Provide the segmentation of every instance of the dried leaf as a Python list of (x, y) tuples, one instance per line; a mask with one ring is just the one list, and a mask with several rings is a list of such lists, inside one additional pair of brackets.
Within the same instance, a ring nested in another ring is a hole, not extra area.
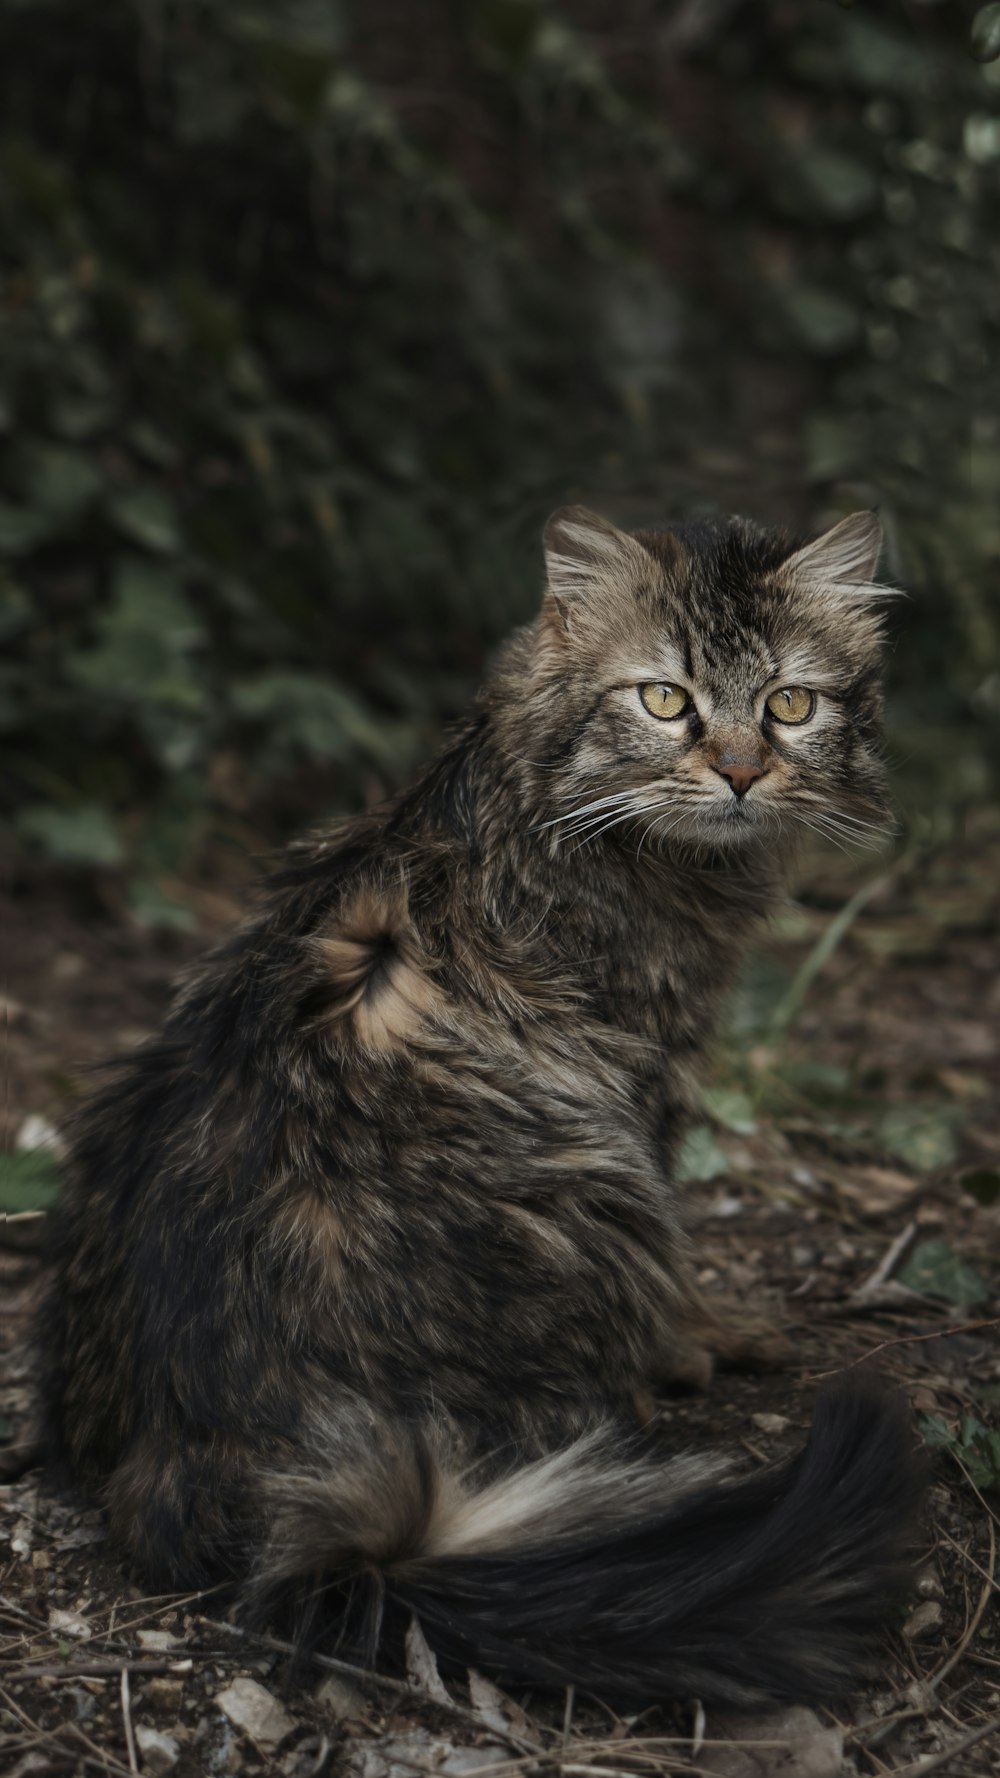
[(532, 1729), (528, 1718), (522, 1707), (504, 1693), (489, 1679), (474, 1669), (470, 1669), (468, 1678), (470, 1699), (473, 1707), (486, 1726), (500, 1732), (510, 1732), (520, 1737), (532, 1738)]
[(453, 1701), (440, 1677), (435, 1655), (428, 1644), (418, 1619), (413, 1615), (405, 1637), (405, 1657), (407, 1676), (413, 1686), (438, 1702), (450, 1705)]

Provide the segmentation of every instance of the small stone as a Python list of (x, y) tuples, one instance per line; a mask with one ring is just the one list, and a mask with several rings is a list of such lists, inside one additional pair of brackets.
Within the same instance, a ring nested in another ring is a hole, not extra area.
[(149, 1652), (168, 1652), (178, 1646), (177, 1638), (169, 1632), (164, 1630), (138, 1630), (137, 1635), (137, 1640), (141, 1648)]
[(16, 1145), (17, 1149), (23, 1151), (48, 1151), (61, 1158), (65, 1153), (65, 1144), (59, 1132), (53, 1124), (38, 1114), (29, 1114), (22, 1122), (17, 1134)]
[(720, 1738), (701, 1750), (697, 1767), (715, 1778), (793, 1778), (838, 1778), (843, 1771), (844, 1737), (840, 1727), (824, 1725), (812, 1711), (802, 1706), (791, 1706), (776, 1714), (726, 1717), (714, 1732)]
[(48, 1614), (49, 1627), (53, 1632), (81, 1640), (88, 1640), (92, 1634), (91, 1625), (76, 1612), (55, 1607), (51, 1607)]
[(294, 1721), (281, 1704), (258, 1682), (248, 1678), (238, 1678), (215, 1696), (214, 1702), (234, 1726), (246, 1733), (263, 1752), (273, 1750), (295, 1727)]
[(147, 1700), (169, 1713), (179, 1710), (183, 1696), (183, 1683), (181, 1679), (171, 1676), (157, 1676), (146, 1681), (145, 1693)]
[(942, 1607), (935, 1599), (927, 1599), (914, 1610), (904, 1625), (902, 1632), (904, 1638), (911, 1642), (928, 1636), (940, 1626), (942, 1619)]
[(316, 1701), (338, 1720), (353, 1716), (364, 1715), (366, 1708), (366, 1700), (361, 1690), (342, 1677), (334, 1675), (327, 1675), (317, 1689), (315, 1695)]
[(943, 1588), (940, 1576), (933, 1564), (928, 1564), (919, 1571), (916, 1578), (916, 1589), (918, 1596), (922, 1599), (943, 1599)]
[(778, 1436), (787, 1430), (791, 1421), (783, 1415), (767, 1412), (759, 1412), (751, 1415), (751, 1423), (757, 1430), (768, 1436)]
[(175, 1737), (145, 1725), (137, 1725), (135, 1729), (135, 1739), (145, 1769), (154, 1774), (162, 1774), (171, 1770), (177, 1763), (180, 1753), (179, 1745)]

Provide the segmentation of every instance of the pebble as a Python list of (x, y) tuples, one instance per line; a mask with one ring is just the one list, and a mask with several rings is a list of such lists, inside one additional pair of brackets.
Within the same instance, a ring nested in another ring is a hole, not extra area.
[(78, 1612), (51, 1606), (48, 1615), (49, 1627), (53, 1632), (81, 1640), (89, 1640), (92, 1634), (92, 1627)]
[(179, 1710), (183, 1696), (183, 1680), (168, 1675), (150, 1678), (145, 1683), (145, 1694), (149, 1701), (166, 1710)]
[(790, 1424), (790, 1420), (783, 1415), (767, 1412), (761, 1412), (751, 1415), (751, 1423), (759, 1431), (769, 1436), (776, 1436), (786, 1431)]
[(943, 1588), (940, 1576), (933, 1565), (929, 1564), (918, 1572), (916, 1579), (916, 1590), (920, 1599), (941, 1599), (943, 1595)]
[(942, 1607), (935, 1599), (928, 1599), (915, 1608), (903, 1627), (902, 1633), (904, 1638), (911, 1642), (927, 1636), (939, 1627), (942, 1621)]
[(775, 1714), (727, 1718), (719, 1741), (702, 1749), (698, 1761), (698, 1769), (717, 1778), (802, 1778), (837, 1778), (845, 1770), (843, 1732), (839, 1727), (824, 1725), (812, 1711), (802, 1706), (792, 1706)]
[(315, 1695), (316, 1701), (339, 1720), (352, 1716), (364, 1716), (366, 1709), (366, 1700), (361, 1690), (343, 1678), (333, 1675), (327, 1675), (317, 1689)]
[(154, 1774), (162, 1774), (170, 1771), (177, 1763), (180, 1753), (179, 1743), (173, 1736), (145, 1725), (137, 1725), (135, 1729), (135, 1740), (142, 1757), (143, 1768)]
[(214, 1702), (231, 1722), (250, 1737), (263, 1752), (273, 1750), (295, 1727), (294, 1721), (278, 1700), (256, 1681), (248, 1678), (238, 1678), (215, 1696)]

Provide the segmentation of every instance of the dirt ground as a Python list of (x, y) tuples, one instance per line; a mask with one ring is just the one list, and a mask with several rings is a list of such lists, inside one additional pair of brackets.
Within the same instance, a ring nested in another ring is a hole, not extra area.
[[(726, 1445), (751, 1467), (800, 1444), (820, 1380), (870, 1360), (904, 1385), (932, 1454), (933, 1481), (914, 1594), (874, 1677), (846, 1713), (785, 1713), (762, 1723), (707, 1720), (698, 1706), (623, 1722), (594, 1699), (506, 1698), (477, 1676), (444, 1687), (417, 1632), (406, 1683), (365, 1676), (327, 1658), (293, 1674), (281, 1642), (234, 1629), (207, 1597), (148, 1598), (123, 1575), (92, 1506), (59, 1493), (35, 1470), (0, 1485), (0, 1769), (22, 1778), (68, 1773), (282, 1774), (409, 1778), (414, 1772), (591, 1775), (702, 1772), (733, 1778), (834, 1778), (834, 1774), (1000, 1774), (1000, 1632), (994, 1583), (1000, 1476), (1000, 917), (1000, 821), (980, 816), (964, 832), (887, 862), (816, 855), (746, 978), (686, 1162), (705, 1289), (730, 1307), (769, 1311), (788, 1329), (792, 1359), (778, 1375), (720, 1375), (707, 1396), (671, 1399), (661, 1413), (678, 1446)], [(130, 925), (113, 903), (43, 887), (9, 899), (1, 910), (16, 966), (9, 1009), (8, 1109), (13, 1138), (39, 1140), (64, 1117), (85, 1067), (154, 1025), (177, 969), (223, 926), (236, 904), (189, 889), (198, 932), (157, 938)], [(31, 1418), (31, 1370), (24, 1329), (38, 1281), (41, 1217), (11, 1219), (0, 1239), (0, 1435), (15, 1444)]]

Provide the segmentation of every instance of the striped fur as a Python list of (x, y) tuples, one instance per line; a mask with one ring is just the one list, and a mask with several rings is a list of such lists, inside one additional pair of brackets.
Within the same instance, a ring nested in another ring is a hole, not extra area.
[[(159, 1035), (116, 1068), (79, 1117), (56, 1254), (58, 1281), (44, 1318), (54, 1447), (105, 1503), (118, 1544), (157, 1587), (233, 1582), (258, 1609), (299, 1609), (325, 1634), (381, 1639), (388, 1659), (399, 1612), (416, 1607), (443, 1651), (513, 1678), (592, 1685), (638, 1702), (682, 1692), (743, 1699), (831, 1695), (848, 1682), (879, 1624), (916, 1493), (897, 1411), (865, 1394), (824, 1405), (807, 1453), (767, 1477), (727, 1479), (715, 1458), (680, 1458), (643, 1433), (657, 1388), (677, 1377), (708, 1379), (711, 1347), (752, 1347), (751, 1330), (711, 1328), (693, 1287), (690, 1245), (671, 1171), (721, 1000), (750, 937), (781, 888), (786, 837), (799, 824), (865, 836), (882, 818), (876, 616), (864, 588), (874, 569), (874, 525), (864, 515), (803, 550), (742, 520), (629, 535), (574, 508), (547, 526), (548, 587), (538, 620), (510, 642), (469, 715), (419, 781), (388, 806), (294, 852), (245, 924), (185, 984)], [(795, 683), (814, 690), (811, 722), (783, 730), (767, 716), (768, 687)], [(678, 721), (655, 721), (638, 688), (665, 679), (691, 694)], [(745, 795), (725, 775), (734, 759), (754, 778)]]

